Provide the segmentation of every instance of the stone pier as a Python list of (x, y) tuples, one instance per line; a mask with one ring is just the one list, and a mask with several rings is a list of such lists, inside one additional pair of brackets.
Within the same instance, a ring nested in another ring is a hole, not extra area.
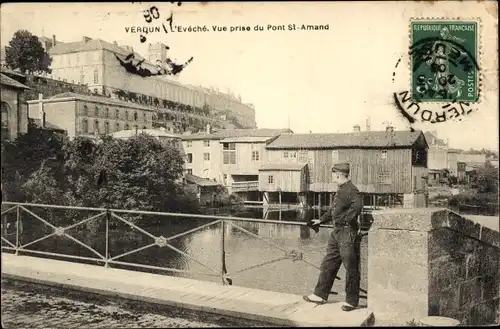
[(372, 310), (377, 321), (403, 324), (413, 320), (418, 321), (427, 316), (440, 316), (458, 319), (462, 325), (476, 325), (500, 323), (499, 309), (500, 287), (499, 249), (500, 236), (498, 232), (477, 224), (447, 209), (426, 209), (393, 209), (373, 212), (374, 222), (368, 236), (368, 307)]

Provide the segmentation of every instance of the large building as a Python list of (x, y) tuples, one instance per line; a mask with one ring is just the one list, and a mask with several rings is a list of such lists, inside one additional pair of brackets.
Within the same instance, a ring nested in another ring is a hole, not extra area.
[(7, 74), (1, 73), (0, 83), (1, 95), (1, 136), (2, 140), (15, 140), (20, 134), (27, 133), (28, 129), (28, 108), (23, 95), (24, 91), (30, 89), (26, 85), (8, 76)]
[(153, 126), (153, 117), (154, 111), (150, 108), (137, 104), (100, 96), (84, 95), (72, 93), (64, 93), (47, 99), (41, 98), (37, 100), (28, 101), (28, 108), (30, 118), (42, 120), (43, 125), (50, 124), (66, 131), (69, 138), (73, 138), (77, 136), (91, 136), (109, 134), (117, 131), (133, 129), (151, 129)]
[(148, 53), (145, 59), (134, 51), (132, 47), (126, 46), (120, 46), (115, 42), (111, 43), (98, 39), (83, 37), (80, 41), (72, 42), (59, 42), (54, 35), (52, 39), (41, 36), (40, 40), (52, 58), (52, 76), (61, 79), (87, 85), (91, 90), (101, 94), (114, 96), (124, 91), (137, 94), (141, 96), (158, 98), (160, 103), (166, 100), (187, 106), (192, 110), (209, 106), (211, 114), (223, 117), (231, 117), (240, 125), (245, 128), (256, 128), (254, 105), (241, 103), (241, 99), (232, 95), (201, 87), (184, 85), (163, 76), (156, 76), (145, 78), (127, 72), (118, 60), (116, 55), (122, 58), (133, 52), (137, 61), (144, 59), (142, 66), (151, 69), (156, 69), (156, 59), (164, 62), (167, 55), (167, 48), (162, 44), (150, 44)]
[(187, 158), (186, 170), (190, 174), (214, 180), (224, 185), (232, 192), (257, 192), (259, 169), (265, 162), (265, 146), (280, 135), (294, 133), (288, 129), (230, 129), (211, 132), (211, 127), (207, 126), (207, 132), (183, 136), (183, 144)]
[(437, 137), (437, 131), (433, 131), (431, 132), (427, 132), (424, 134), (426, 139), (429, 146), (428, 155), (428, 168), (431, 170), (440, 170), (448, 168), (448, 147), (447, 142)]

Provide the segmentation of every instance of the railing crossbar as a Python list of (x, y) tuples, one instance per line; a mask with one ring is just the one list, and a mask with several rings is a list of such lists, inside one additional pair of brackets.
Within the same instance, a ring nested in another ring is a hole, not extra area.
[(230, 222), (229, 224), (239, 230), (247, 234), (252, 236), (261, 241), (282, 251), (287, 252), (289, 251), (271, 242), (267, 241), (263, 239), (257, 235), (235, 224)]
[(8, 212), (9, 212), (19, 207), (20, 206), (14, 206), (4, 211), (2, 211), (0, 215), (2, 216)]
[(222, 220), (218, 220), (211, 222), (198, 227), (184, 232), (178, 234), (171, 237), (166, 238), (167, 241), (169, 241), (185, 235), (192, 233), (205, 228), (222, 222)]
[[(81, 207), (51, 205), (41, 204), (23, 203), (7, 202), (3, 202), (4, 204), (24, 206), (28, 206), (48, 208), (53, 208), (68, 209), (79, 210), (100, 211), (104, 212), (109, 211), (120, 214), (121, 213), (137, 214), (161, 216), (172, 216), (182, 218), (193, 218), (208, 219), (232, 221), (250, 222), (270, 224), (280, 224), (296, 226), (307, 226), (307, 223), (303, 222), (259, 219), (229, 216), (221, 216), (201, 214), (190, 214), (180, 213), (160, 212), (146, 211), (134, 210), (112, 209), (101, 208)], [(333, 228), (333, 225), (321, 225), (318, 227)]]
[(34, 213), (27, 209), (23, 206), (20, 206), (21, 210), (22, 209), (33, 216), (34, 217), (41, 221), (50, 227), (54, 229), (56, 229), (56, 227), (52, 224), (42, 218)]
[(35, 240), (28, 243), (24, 245), (19, 246), (19, 248), (20, 250), (30, 245), (34, 244), (38, 242), (49, 238), (57, 234), (54, 232), (50, 234)]
[(107, 259), (109, 260), (107, 261), (112, 261), (119, 258), (135, 253), (149, 248), (156, 245), (156, 243), (152, 243), (148, 245), (146, 245), (141, 247), (124, 253)]
[(195, 272), (177, 269), (171, 268), (161, 267), (149, 265), (134, 263), (123, 262), (117, 261), (108, 261), (108, 263), (113, 264), (127, 266), (137, 267), (149, 269), (158, 270), (168, 271), (180, 273), (190, 273), (202, 275), (215, 276), (219, 276), (212, 273), (199, 272)]
[(60, 257), (72, 259), (77, 259), (93, 261), (100, 262), (104, 262), (104, 260), (102, 259), (88, 257), (64, 254), (50, 252), (31, 250), (33, 249), (18, 249), (20, 250), (18, 251), (44, 255)]
[(136, 229), (142, 233), (152, 238), (152, 239), (156, 239), (156, 236), (139, 227), (131, 222), (128, 221), (117, 215), (113, 212), (111, 212), (111, 216), (120, 220), (126, 224)]
[(14, 248), (17, 247), (7, 239), (6, 238), (2, 236), (1, 239), (3, 239), (1, 240), (5, 242)]
[(204, 267), (217, 274), (218, 277), (220, 275), (219, 272), (197, 260), (195, 258), (188, 254), (176, 248), (169, 244), (168, 243), (167, 247), (177, 252), (186, 257), (187, 257), (200, 265)]
[(105, 212), (102, 212), (98, 214), (82, 220), (81, 221), (71, 225), (64, 228), (64, 230), (68, 230), (80, 225), (81, 225), (89, 221), (100, 217), (106, 214)]
[(104, 260), (107, 258), (91, 247), (77, 239), (66, 233), (63, 235), (68, 238), (82, 246), (92, 252), (96, 255), (100, 257)]

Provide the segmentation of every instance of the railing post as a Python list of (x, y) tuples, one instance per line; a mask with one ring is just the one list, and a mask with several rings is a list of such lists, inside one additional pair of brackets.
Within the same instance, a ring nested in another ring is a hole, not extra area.
[(16, 209), (16, 240), (15, 255), (18, 255), (19, 239), (19, 235), (20, 217), (20, 206), (18, 205)]
[(111, 215), (110, 211), (108, 210), (106, 210), (106, 215), (105, 226), (106, 224), (105, 231), (105, 268), (107, 268), (109, 267), (108, 263), (109, 253), (109, 219)]
[(224, 285), (226, 284), (225, 279), (225, 221), (223, 220), (221, 220), (221, 279)]

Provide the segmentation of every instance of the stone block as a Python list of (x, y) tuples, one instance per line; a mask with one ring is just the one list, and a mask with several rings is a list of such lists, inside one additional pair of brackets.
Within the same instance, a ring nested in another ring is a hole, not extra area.
[(488, 301), (493, 300), (498, 297), (499, 285), (500, 279), (497, 275), (493, 274), (486, 274), (488, 275), (483, 274), (480, 278), (481, 284), (482, 297), (482, 301)]
[(473, 305), (477, 304), (481, 302), (481, 282), (480, 278), (475, 278), (477, 279), (472, 279), (462, 283), (460, 286), (460, 305), (463, 310), (467, 310)]
[(499, 248), (500, 244), (500, 233), (487, 227), (483, 226), (481, 229), (480, 236), (480, 240), (484, 242), (486, 244)]
[(448, 227), (453, 230), (461, 233), (475, 239), (479, 239), (481, 229), (481, 225), (463, 217), (451, 211), (448, 211)]
[(463, 266), (457, 263), (444, 260), (437, 262), (433, 262), (429, 264), (429, 287), (430, 293), (438, 293), (441, 291), (449, 289), (454, 286), (459, 286), (460, 283), (465, 281), (465, 276), (463, 272)]
[(394, 229), (426, 232), (432, 230), (432, 222), (434, 217), (440, 217), (444, 218), (448, 215), (445, 209), (437, 208), (425, 208), (403, 209), (394, 209), (388, 209), (381, 211), (375, 211), (372, 213), (374, 220), (372, 227), (374, 229)]

